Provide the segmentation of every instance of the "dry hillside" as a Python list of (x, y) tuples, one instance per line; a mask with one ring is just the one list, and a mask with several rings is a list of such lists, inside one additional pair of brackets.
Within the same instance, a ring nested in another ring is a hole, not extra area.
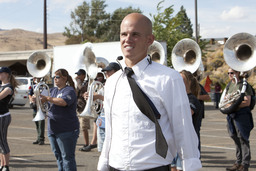
[[(43, 49), (43, 34), (41, 33), (33, 32), (20, 29), (14, 29), (10, 30), (0, 30), (0, 52), (15, 51), (34, 50)], [(63, 36), (62, 33), (54, 33), (52, 34), (48, 34), (47, 39), (48, 47), (49, 49), (53, 47), (54, 46), (60, 45), (64, 45), (65, 43), (66, 37)]]

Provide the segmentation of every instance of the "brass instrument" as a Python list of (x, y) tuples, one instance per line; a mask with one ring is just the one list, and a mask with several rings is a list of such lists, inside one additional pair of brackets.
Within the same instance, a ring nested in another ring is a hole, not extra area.
[[(221, 99), (221, 101), (219, 105), (220, 110), (221, 108), (225, 108), (226, 106), (231, 104), (240, 98), (241, 94), (241, 92), (242, 91), (238, 90), (237, 91), (226, 95), (224, 99)], [(224, 91), (223, 94), (226, 94), (226, 91)]]
[(194, 73), (200, 66), (203, 67), (201, 60), (201, 51), (199, 46), (194, 40), (187, 38), (185, 38), (176, 43), (172, 51), (172, 64), (175, 70), (176, 70), (179, 72), (183, 70), (186, 70), (192, 72), (190, 73)]
[(229, 38), (225, 44), (223, 51), (224, 58), (225, 62), (229, 65), (229, 67), (237, 71), (241, 71), (241, 76), (243, 76), (243, 83), (242, 90), (231, 94), (226, 94), (226, 88), (222, 94), (219, 105), (221, 113), (227, 114), (232, 113), (242, 101), (246, 90), (247, 80), (246, 80), (249, 75), (247, 74), (250, 70), (254, 68), (256, 64), (256, 57), (255, 53), (256, 45), (256, 39), (253, 35), (246, 33), (238, 33)]
[(158, 62), (158, 63), (166, 65), (166, 63), (164, 63), (164, 62), (166, 58), (165, 52), (163, 46), (157, 41), (155, 41), (149, 46), (148, 51), (147, 53), (149, 54), (153, 61)]
[(108, 65), (108, 61), (105, 58), (99, 57), (96, 58), (95, 55), (90, 47), (86, 47), (84, 50), (83, 54), (84, 61), (86, 68), (87, 72), (89, 76), (88, 90), (87, 91), (89, 94), (85, 107), (81, 114), (79, 114), (80, 117), (84, 117), (92, 119), (93, 118), (97, 118), (97, 114), (100, 113), (103, 107), (103, 101), (101, 100), (93, 100), (93, 97), (94, 93), (100, 91), (98, 90), (102, 90), (104, 92), (103, 84), (101, 82), (97, 81), (92, 81), (96, 78), (98, 71), (99, 73), (99, 67), (104, 68)]
[(237, 71), (243, 72), (248, 71), (254, 68), (256, 64), (256, 56), (255, 52), (256, 46), (256, 40), (255, 36), (252, 35), (247, 33), (238, 33), (229, 38), (225, 44), (223, 51), (224, 60), (230, 67), (231, 68)]
[(89, 87), (89, 93), (86, 105), (83, 111), (79, 116), (81, 117), (85, 117), (90, 119), (94, 119), (97, 118), (98, 114), (100, 113), (103, 108), (103, 104), (102, 100), (96, 99), (98, 100), (93, 100), (93, 96), (94, 92), (98, 92), (100, 90), (104, 91), (104, 88), (102, 83), (98, 81), (93, 81), (91, 85)]
[[(51, 60), (49, 56), (46, 53), (42, 52), (36, 52), (32, 53), (27, 61), (27, 68), (29, 73), (34, 77), (41, 78), (45, 76), (50, 71), (51, 67)], [(33, 121), (37, 121), (44, 120), (49, 109), (48, 107), (48, 103), (42, 103), (40, 96), (42, 94), (46, 96), (49, 96), (50, 94), (49, 88), (47, 84), (44, 83), (42, 79), (40, 81), (34, 89), (34, 93), (36, 98), (37, 110), (37, 112), (35, 118), (34, 117)]]

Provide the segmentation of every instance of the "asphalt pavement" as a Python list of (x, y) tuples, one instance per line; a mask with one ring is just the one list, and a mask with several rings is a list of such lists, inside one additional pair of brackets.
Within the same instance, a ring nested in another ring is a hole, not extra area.
[[(12, 118), (12, 122), (9, 128), (8, 139), (11, 151), (10, 164), (10, 170), (15, 171), (58, 171), (55, 158), (51, 150), (48, 138), (46, 137), (45, 145), (35, 145), (31, 144), (36, 140), (36, 133), (35, 124), (32, 120), (32, 110), (27, 105), (22, 107), (16, 106), (10, 110)], [(214, 107), (213, 103), (206, 103), (206, 113), (202, 123), (201, 132), (201, 159), (203, 167), (200, 171), (224, 171), (226, 167), (232, 166), (235, 160), (235, 147), (233, 142), (228, 135), (226, 127), (226, 122), (225, 115), (221, 114), (219, 110)], [(100, 153), (95, 148), (90, 152), (82, 152), (78, 150), (83, 144), (83, 138), (80, 133), (76, 149), (76, 159), (78, 171), (96, 171), (97, 164)], [(250, 141), (252, 158), (250, 170), (256, 170), (256, 132), (255, 128), (251, 133)], [(92, 128), (90, 131), (90, 141), (92, 137)], [(256, 110), (252, 111), (255, 119)]]

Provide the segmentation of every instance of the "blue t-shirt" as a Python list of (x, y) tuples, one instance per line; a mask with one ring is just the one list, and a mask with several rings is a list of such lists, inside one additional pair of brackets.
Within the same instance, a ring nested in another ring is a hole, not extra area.
[(55, 134), (72, 131), (78, 129), (79, 129), (79, 123), (78, 118), (76, 113), (77, 99), (75, 91), (72, 86), (67, 86), (59, 90), (56, 86), (50, 90), (51, 96), (51, 97), (62, 98), (67, 104), (67, 106), (60, 106), (50, 103), (50, 108), (48, 114), (48, 133), (51, 134)]

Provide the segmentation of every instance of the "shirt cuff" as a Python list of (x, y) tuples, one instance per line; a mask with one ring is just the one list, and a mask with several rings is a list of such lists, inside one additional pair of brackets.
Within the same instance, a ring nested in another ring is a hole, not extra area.
[(183, 162), (183, 171), (198, 171), (201, 167), (202, 169), (201, 161), (197, 158), (192, 158), (190, 159), (184, 159)]
[(97, 168), (98, 171), (109, 171), (108, 164), (108, 160), (104, 158), (104, 159), (100, 157)]

